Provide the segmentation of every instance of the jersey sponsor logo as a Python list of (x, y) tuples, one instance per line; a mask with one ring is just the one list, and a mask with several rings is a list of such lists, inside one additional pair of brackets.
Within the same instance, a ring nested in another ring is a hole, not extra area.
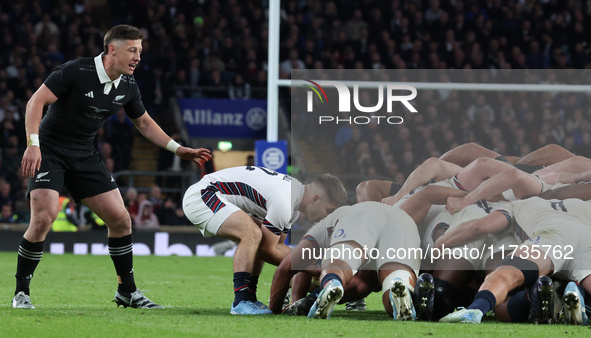
[(95, 113), (106, 112), (110, 111), (107, 109), (101, 109), (97, 107), (93, 106), (90, 106), (88, 107), (93, 109)]
[(106, 119), (106, 118), (107, 117), (102, 114), (99, 113), (104, 112), (109, 112), (109, 110), (107, 109), (101, 109), (97, 107), (93, 106), (90, 106), (88, 107), (95, 111), (93, 112), (82, 112), (82, 115), (92, 118), (101, 120)]
[(93, 91), (91, 91), (87, 93), (84, 95), (87, 97), (94, 98)]

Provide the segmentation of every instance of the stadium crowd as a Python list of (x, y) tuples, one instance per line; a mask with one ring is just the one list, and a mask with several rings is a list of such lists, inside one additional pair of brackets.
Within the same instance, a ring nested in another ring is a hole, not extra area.
[[(589, 34), (589, 10), (585, 2), (552, 0), (540, 1), (404, 1), (327, 1), (287, 2), (284, 7), (281, 46), (281, 76), (289, 79), (292, 69), (429, 69), (434, 70), (465, 69), (554, 69), (558, 70), (590, 68), (591, 50)], [(367, 126), (344, 126), (331, 134), (319, 136), (326, 142), (333, 142), (340, 153), (342, 166), (347, 173), (380, 175), (394, 178), (400, 183), (420, 163), (430, 156), (437, 157), (456, 146), (468, 142), (476, 142), (505, 155), (521, 156), (548, 144), (556, 143), (579, 155), (589, 156), (591, 151), (591, 97), (582, 94), (560, 93), (532, 95), (510, 92), (483, 94), (470, 94), (452, 91), (422, 92), (416, 100), (420, 108), (420, 114), (404, 116), (404, 123), (397, 128), (371, 123)], [(548, 73), (543, 83), (563, 83), (559, 73)], [(296, 124), (300, 130), (312, 130), (317, 119), (309, 118), (304, 123)], [(318, 136), (312, 135), (307, 138), (312, 141)], [(375, 99), (368, 102), (375, 105)]]
[[(75, 58), (96, 56), (101, 52), (103, 33), (113, 25), (125, 23), (140, 27), (144, 33), (142, 60), (134, 75), (142, 92), (145, 106), (167, 133), (176, 134), (168, 112), (168, 102), (171, 97), (219, 97), (245, 99), (266, 94), (253, 88), (266, 87), (267, 25), (265, 1), (129, 0), (118, 1), (52, 0), (25, 1), (16, 0), (0, 5), (0, 146), (2, 150), (0, 173), (0, 206), (11, 206), (2, 209), (2, 220), (27, 222), (26, 180), (21, 176), (20, 163), (25, 144), (24, 114), (27, 100), (57, 65)], [(591, 60), (587, 3), (578, 0), (462, 1), (403, 1), (351, 0), (309, 1), (282, 1), (281, 23), (280, 76), (289, 79), (292, 69), (421, 69), (460, 69), (493, 68), (502, 69), (551, 68), (556, 69), (585, 68)], [(474, 141), (505, 155), (520, 155), (550, 143), (557, 143), (578, 154), (591, 156), (591, 99), (585, 95), (557, 94), (536, 107), (522, 106), (519, 95), (511, 93), (463, 97), (457, 92), (433, 92), (420, 98), (421, 113), (406, 116), (404, 124), (393, 133), (380, 133), (376, 126), (336, 130), (330, 139), (343, 156), (343, 165), (347, 173), (373, 173), (393, 177), (401, 183), (415, 166), (428, 157), (437, 156), (459, 144)], [(97, 137), (97, 146), (109, 168), (115, 171), (129, 168), (134, 132), (121, 111), (108, 121)], [(168, 224), (178, 212), (174, 207), (179, 200), (158, 204), (175, 211), (157, 218), (159, 224)], [(141, 195), (133, 199), (139, 214), (140, 205), (157, 210), (156, 203), (143, 203)], [(289, 91), (281, 90), (282, 100), (288, 111)], [(153, 226), (156, 222), (147, 213), (140, 222)], [(359, 153), (357, 162), (346, 161), (344, 155)]]

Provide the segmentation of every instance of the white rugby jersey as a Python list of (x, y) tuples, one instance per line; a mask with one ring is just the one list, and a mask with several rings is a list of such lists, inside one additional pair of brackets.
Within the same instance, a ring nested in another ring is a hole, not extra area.
[(320, 248), (328, 248), (336, 225), (342, 217), (344, 217), (350, 210), (353, 206), (342, 206), (337, 209), (322, 220), (317, 223), (311, 228), (308, 231), (302, 240), (307, 240), (313, 243), (314, 246)]
[(541, 224), (546, 224), (549, 219), (559, 219), (563, 221), (571, 222), (591, 226), (591, 202), (578, 199), (553, 200), (546, 200), (539, 197), (531, 197), (527, 199), (511, 202), (513, 211), (515, 233), (517, 237), (524, 241), (535, 234), (537, 226)]
[(299, 209), (305, 190), (304, 186), (296, 179), (288, 175), (278, 173), (272, 170), (263, 167), (249, 166), (240, 166), (221, 170), (204, 176), (200, 182), (209, 182), (208, 187), (200, 192), (203, 200), (214, 213), (225, 205), (215, 194), (221, 194), (229, 202), (235, 205), (244, 211), (263, 220), (263, 225), (275, 234), (287, 233), (299, 216)]
[(501, 212), (507, 219), (508, 225), (504, 232), (508, 231), (512, 223), (511, 210), (511, 206), (509, 202), (492, 202), (481, 200), (474, 204), (468, 206), (453, 215), (450, 215), (449, 226), (452, 228), (458, 225), (471, 220), (482, 218), (495, 211)]

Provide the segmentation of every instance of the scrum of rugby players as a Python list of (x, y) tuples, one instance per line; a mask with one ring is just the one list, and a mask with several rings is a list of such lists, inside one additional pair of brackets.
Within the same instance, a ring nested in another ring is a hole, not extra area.
[[(276, 313), (306, 315), (310, 318), (329, 318), (336, 304), (364, 298), (372, 292), (382, 291), (385, 311), (396, 320), (438, 320), (444, 322), (479, 323), (484, 315), (492, 310), (500, 322), (512, 322), (588, 324), (584, 295), (591, 292), (591, 269), (584, 264), (591, 261), (591, 209), (587, 200), (591, 199), (591, 185), (583, 184), (591, 178), (591, 160), (573, 154), (556, 145), (549, 145), (522, 157), (502, 157), (497, 153), (470, 142), (451, 150), (438, 158), (429, 158), (413, 172), (402, 186), (389, 181), (363, 181), (357, 187), (357, 205), (350, 207), (342, 207), (312, 228), (293, 251), (276, 270), (271, 290), (270, 309)], [(386, 247), (410, 251), (420, 245), (421, 252), (420, 260), (363, 256), (358, 258), (333, 259), (334, 250), (341, 253), (364, 247), (383, 253)], [(370, 201), (379, 202), (393, 206), (397, 213), (389, 215)], [(291, 304), (282, 310), (282, 304), (293, 276)], [(318, 277), (319, 287), (310, 293), (312, 276)], [(305, 250), (315, 253), (305, 257)], [(365, 225), (374, 230), (362, 231)], [(415, 235), (421, 239), (418, 245)]]

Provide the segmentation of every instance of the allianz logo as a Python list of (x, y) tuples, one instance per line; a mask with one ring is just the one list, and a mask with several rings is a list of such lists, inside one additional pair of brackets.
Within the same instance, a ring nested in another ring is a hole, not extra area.
[(244, 126), (244, 116), (242, 113), (220, 112), (214, 112), (210, 109), (184, 109), (183, 114), (183, 118), (184, 122), (193, 125), (235, 126)]

